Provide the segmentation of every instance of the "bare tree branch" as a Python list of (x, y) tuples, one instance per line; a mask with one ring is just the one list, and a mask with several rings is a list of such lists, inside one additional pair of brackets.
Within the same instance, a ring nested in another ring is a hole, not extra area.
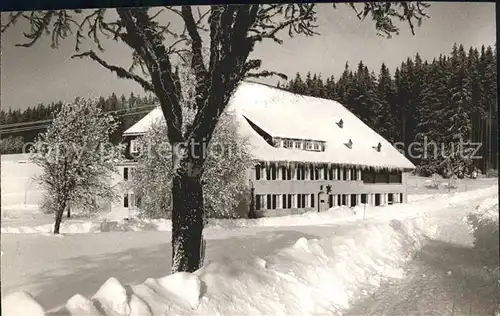
[(121, 67), (110, 65), (102, 59), (96, 55), (94, 51), (90, 51), (74, 55), (70, 58), (82, 58), (87, 57), (97, 62), (104, 67), (109, 70), (117, 74), (118, 78), (130, 79), (135, 81), (141, 85), (145, 91), (155, 92), (153, 85), (149, 82), (137, 75), (133, 74)]
[[(16, 44), (16, 46), (21, 47), (32, 47), (44, 33), (44, 32), (48, 32), (48, 27), (52, 18), (56, 11), (49, 11), (47, 12), (32, 12), (28, 18), (23, 14), (30, 22), (31, 32), (29, 33), (24, 32), (23, 34), (26, 38), (32, 40), (28, 42), (23, 44)], [(39, 15), (43, 15), (40, 18)]]
[(414, 20), (419, 27), (423, 19), (429, 17), (425, 11), (430, 5), (421, 1), (408, 1), (394, 2), (386, 1), (384, 2), (365, 2), (362, 11), (358, 10), (355, 3), (346, 3), (352, 8), (356, 15), (360, 20), (364, 20), (370, 13), (375, 22), (375, 26), (378, 35), (386, 36), (387, 38), (391, 38), (393, 33), (397, 35), (399, 32), (399, 28), (395, 26), (392, 20), (394, 18), (407, 22), (413, 35), (415, 35), (415, 27)]
[(8, 28), (14, 25), (21, 16), (22, 16), (23, 12), (21, 11), (22, 12), (9, 13), (8, 22), (4, 25), (3, 23), (0, 28), (0, 33), (4, 33)]
[(203, 63), (202, 44), (202, 40), (200, 35), (198, 31), (198, 25), (193, 16), (192, 11), (190, 6), (182, 6), (181, 15), (184, 21), (189, 35), (191, 39), (191, 47), (193, 56), (192, 61), (192, 67), (197, 77), (198, 82), (203, 82), (206, 78), (206, 69)]

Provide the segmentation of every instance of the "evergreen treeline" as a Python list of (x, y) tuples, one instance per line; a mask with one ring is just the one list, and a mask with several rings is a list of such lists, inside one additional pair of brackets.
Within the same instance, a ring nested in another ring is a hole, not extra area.
[[(333, 76), (323, 80), (320, 75), (308, 73), (304, 78), (298, 72), (295, 78), (283, 84), (278, 83), (278, 87), (300, 94), (336, 100), (344, 105), (368, 125), (400, 149), (404, 149), (408, 158), (418, 166), (418, 173), (426, 175), (437, 173), (444, 175), (455, 174), (459, 177), (475, 168), (485, 171), (498, 168), (498, 151), (496, 79), (496, 59), (497, 55), (495, 42), (495, 48), (482, 46), (480, 50), (471, 47), (467, 52), (462, 45), (454, 45), (450, 55), (441, 55), (429, 62), (423, 61), (418, 54), (402, 62), (392, 75), (387, 67), (382, 64), (377, 74), (361, 62), (353, 69), (346, 63), (344, 72), (337, 81)], [(472, 143), (482, 143), (480, 149), (472, 156), (476, 146)], [(460, 154), (461, 138), (464, 145)]]
[[(25, 123), (52, 120), (63, 104), (64, 102), (60, 101), (49, 104), (40, 104), (35, 107), (29, 107), (23, 111), (19, 109), (14, 110), (10, 109), (8, 111), (0, 110), (0, 121), (1, 129), (0, 152), (3, 154), (18, 153), (22, 152), (23, 143), (33, 142), (38, 134), (45, 131), (50, 121), (31, 124), (11, 125), (9, 124)], [(121, 136), (123, 132), (144, 116), (152, 109), (156, 101), (153, 96), (135, 96), (132, 92), (128, 98), (123, 95), (119, 97), (113, 92), (108, 98), (100, 97), (97, 106), (106, 112), (110, 112), (120, 123), (119, 127), (114, 133), (112, 137), (112, 142), (116, 144), (121, 141)]]

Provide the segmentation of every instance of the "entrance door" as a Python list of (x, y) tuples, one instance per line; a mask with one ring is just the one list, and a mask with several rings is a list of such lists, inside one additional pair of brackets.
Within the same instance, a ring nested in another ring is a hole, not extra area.
[(322, 191), (321, 190), (318, 194), (318, 212), (320, 212), (325, 211), (329, 209), (327, 195)]

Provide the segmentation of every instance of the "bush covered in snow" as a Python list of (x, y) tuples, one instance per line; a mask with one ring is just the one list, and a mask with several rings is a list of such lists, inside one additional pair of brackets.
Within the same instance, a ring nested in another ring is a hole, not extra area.
[(439, 189), (440, 185), (441, 185), (442, 177), (435, 173), (434, 173), (431, 178), (430, 180), (426, 180), (425, 183), (425, 187), (431, 189)]
[[(207, 217), (232, 218), (246, 216), (247, 208), (242, 212), (237, 212), (239, 203), (249, 195), (246, 171), (252, 163), (248, 142), (236, 133), (237, 123), (232, 113), (223, 113), (214, 132), (214, 136), (208, 147), (208, 155), (202, 179), (204, 183), (203, 187), (204, 203)], [(141, 197), (141, 216), (149, 218), (170, 218), (171, 214), (172, 161), (169, 152), (171, 148), (168, 142), (166, 125), (163, 121), (153, 123), (146, 135), (140, 138), (140, 146), (146, 150), (139, 155), (137, 170), (134, 179), (135, 189)]]

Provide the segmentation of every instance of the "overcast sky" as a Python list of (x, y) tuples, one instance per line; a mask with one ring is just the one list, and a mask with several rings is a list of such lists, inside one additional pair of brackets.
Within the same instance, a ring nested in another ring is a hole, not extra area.
[[(428, 11), (431, 17), (423, 22), (422, 27), (416, 29), (416, 35), (412, 36), (408, 27), (402, 26), (400, 35), (388, 40), (376, 35), (373, 23), (369, 19), (361, 23), (350, 9), (340, 4), (335, 11), (330, 4), (319, 4), (318, 31), (322, 34), (314, 37), (297, 36), (292, 39), (286, 38), (282, 46), (270, 41), (258, 45), (253, 57), (263, 58), (263, 69), (279, 71), (293, 77), (296, 72), (304, 73), (308, 71), (320, 73), (325, 77), (332, 75), (339, 76), (347, 60), (352, 66), (361, 60), (377, 73), (383, 61), (393, 71), (402, 61), (418, 52), (425, 59), (431, 60), (442, 53), (446, 54), (451, 51), (453, 43), (463, 44), (466, 48), (470, 46), (493, 45), (496, 39), (495, 3), (442, 2), (432, 3)], [(67, 40), (56, 50), (51, 49), (47, 39), (30, 48), (20, 48), (13, 45), (23, 41), (22, 31), (26, 29), (26, 25), (19, 23), (2, 35), (1, 42), (1, 104), (3, 109), (14, 108), (25, 108), (42, 102), (47, 103), (60, 100), (69, 101), (78, 96), (107, 96), (114, 92), (118, 95), (134, 93), (143, 94), (142, 89), (134, 82), (117, 79), (115, 75), (89, 60), (70, 59), (74, 46), (74, 39)], [(104, 44), (106, 51), (102, 56), (110, 63), (128, 67), (130, 63), (130, 50), (122, 44), (109, 41)], [(274, 84), (279, 80), (275, 78), (270, 81)]]

